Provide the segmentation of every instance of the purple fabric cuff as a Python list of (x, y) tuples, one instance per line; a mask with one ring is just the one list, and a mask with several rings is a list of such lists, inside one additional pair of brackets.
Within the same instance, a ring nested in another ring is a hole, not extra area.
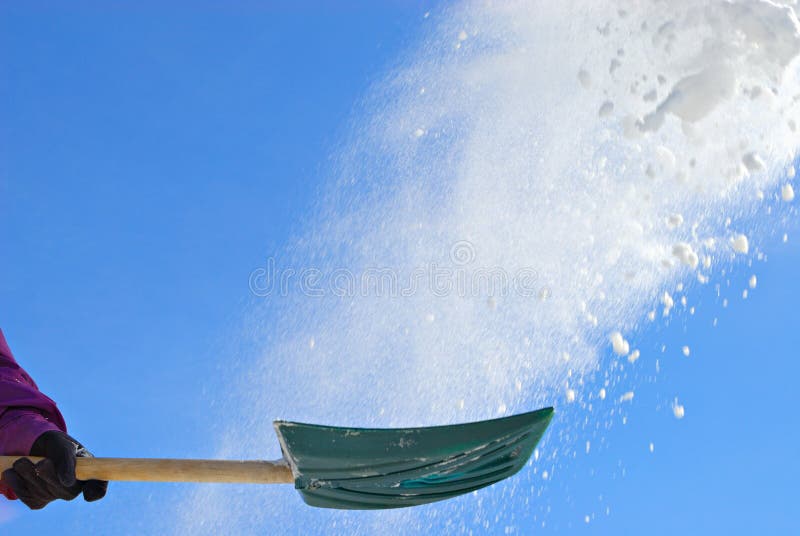
[(3, 455), (28, 455), (33, 444), (40, 435), (48, 431), (63, 431), (59, 426), (48, 420), (37, 411), (25, 408), (13, 408), (7, 410), (3, 416), (3, 424), (0, 430), (0, 443), (3, 447)]

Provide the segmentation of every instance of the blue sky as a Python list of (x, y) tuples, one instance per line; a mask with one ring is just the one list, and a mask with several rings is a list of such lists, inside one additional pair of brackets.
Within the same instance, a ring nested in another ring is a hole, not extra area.
[[(18, 359), (59, 404), (74, 435), (100, 456), (213, 456), (220, 418), (213, 403), (226, 394), (221, 372), (235, 366), (235, 344), (230, 342), (253, 298), (248, 292), (248, 274), (282, 246), (309, 213), (323, 178), (327, 157), (357, 100), (414, 37), (427, 4), (348, 2), (336, 8), (304, 3), (235, 2), (224, 9), (210, 2), (137, 2), (73, 2), (68, 10), (59, 1), (0, 4), (0, 252), (0, 325)], [(644, 373), (626, 425), (613, 425), (597, 455), (565, 462), (542, 498), (552, 509), (536, 532), (645, 533), (785, 533), (798, 527), (791, 503), (800, 468), (793, 392), (798, 374), (796, 312), (800, 291), (796, 270), (800, 248), (791, 240), (764, 239), (770, 262), (734, 268), (729, 307), (722, 309), (712, 286), (693, 292), (692, 301), (702, 304), (693, 318), (679, 317), (668, 327), (644, 333), (639, 346), (656, 353), (667, 347), (656, 383)], [(8, 533), (41, 533), (58, 528), (78, 535), (87, 524), (128, 534), (138, 533), (164, 500), (185, 488), (167, 485), (115, 484), (101, 504), (56, 504), (33, 514), (16, 505), (2, 504)], [(674, 420), (668, 405), (675, 395), (686, 405), (686, 419)], [(739, 297), (751, 273), (758, 274), (759, 285), (745, 302)], [(679, 354), (684, 343), (692, 347), (690, 359)]]

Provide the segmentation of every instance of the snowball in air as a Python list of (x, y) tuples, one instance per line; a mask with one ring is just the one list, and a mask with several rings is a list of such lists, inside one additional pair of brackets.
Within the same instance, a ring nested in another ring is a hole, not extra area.
[(689, 244), (682, 242), (674, 244), (672, 251), (673, 256), (677, 257), (681, 262), (683, 264), (695, 269), (699, 262), (698, 256)]
[(614, 353), (618, 355), (623, 356), (628, 354), (630, 350), (628, 341), (625, 340), (620, 332), (616, 331), (611, 334), (609, 338), (611, 342)]
[(664, 306), (663, 316), (668, 316), (670, 313), (670, 311), (674, 305), (674, 300), (668, 292), (664, 292), (662, 298), (662, 302)]
[(731, 241), (731, 246), (735, 252), (743, 254), (747, 254), (749, 250), (749, 244), (748, 237), (743, 234), (737, 234)]

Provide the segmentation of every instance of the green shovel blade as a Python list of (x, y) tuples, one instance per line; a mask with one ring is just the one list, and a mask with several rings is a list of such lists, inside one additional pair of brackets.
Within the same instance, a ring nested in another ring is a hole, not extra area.
[(279, 421), (274, 424), (285, 457), (292, 469), (296, 487), (307, 504), (319, 507), (343, 509), (382, 509), (414, 506), (451, 498), (492, 484), (513, 475), (524, 466), (546, 429), (553, 415), (552, 407), (503, 418), (457, 425), (396, 429), (369, 429), (334, 427)]

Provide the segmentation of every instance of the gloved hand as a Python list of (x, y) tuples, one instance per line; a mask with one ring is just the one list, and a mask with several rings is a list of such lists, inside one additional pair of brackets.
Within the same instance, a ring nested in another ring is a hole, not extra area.
[(82, 492), (85, 500), (89, 502), (99, 500), (105, 496), (108, 483), (104, 481), (93, 480), (83, 481), (76, 480), (75, 471), (77, 457), (88, 457), (92, 456), (80, 443), (62, 431), (48, 431), (38, 437), (31, 448), (30, 455), (44, 457), (45, 459), (35, 464), (26, 458), (21, 458), (14, 463), (12, 468), (3, 472), (2, 478), (22, 502), (32, 509), (41, 509), (54, 499), (72, 500)]

